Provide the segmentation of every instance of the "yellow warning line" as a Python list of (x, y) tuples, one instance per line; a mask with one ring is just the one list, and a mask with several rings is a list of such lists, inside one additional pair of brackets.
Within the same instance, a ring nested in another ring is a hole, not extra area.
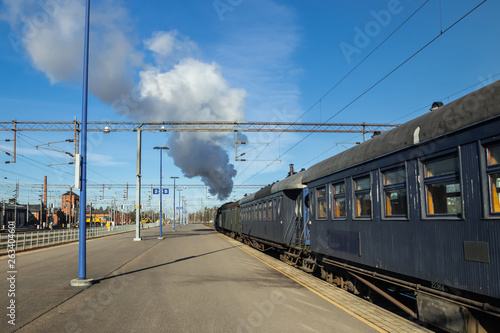
[[(373, 323), (350, 310), (340, 304), (325, 296), (319, 292), (303, 283), (286, 273), (280, 269), (264, 261), (255, 255), (251, 253), (238, 244), (235, 245), (235, 246), (263, 263), (289, 278), (290, 279), (309, 290), (335, 306), (340, 309), (371, 327), (379, 332), (385, 333), (390, 332), (377, 326)], [(222, 238), (223, 234), (218, 233)], [(231, 242), (223, 237), (226, 241)]]

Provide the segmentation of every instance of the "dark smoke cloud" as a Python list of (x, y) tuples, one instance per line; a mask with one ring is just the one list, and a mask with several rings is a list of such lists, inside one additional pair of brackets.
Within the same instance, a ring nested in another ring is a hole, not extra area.
[(229, 163), (229, 159), (227, 153), (219, 146), (207, 142), (187, 133), (175, 133), (170, 138), (168, 142), (169, 150), (168, 152), (169, 156), (173, 157), (175, 165), (182, 169), (184, 175), (189, 178), (200, 176), (202, 180), (209, 188), (210, 195), (217, 195), (219, 200), (225, 200), (230, 194), (233, 187), (233, 183), (232, 179), (237, 173), (233, 165)]

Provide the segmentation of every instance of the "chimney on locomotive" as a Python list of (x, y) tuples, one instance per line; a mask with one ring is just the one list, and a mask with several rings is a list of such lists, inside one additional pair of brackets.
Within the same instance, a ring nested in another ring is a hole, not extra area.
[(294, 169), (294, 164), (289, 164), (290, 170), (288, 176), (294, 175), (295, 174)]

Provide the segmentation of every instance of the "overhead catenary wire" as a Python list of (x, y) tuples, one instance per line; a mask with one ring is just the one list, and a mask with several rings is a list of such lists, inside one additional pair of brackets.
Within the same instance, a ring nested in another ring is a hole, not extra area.
[[(113, 183), (118, 183), (118, 181), (112, 179), (99, 173), (92, 168), (88, 167), (88, 170), (103, 178), (108, 180)], [(23, 137), (27, 138), (40, 143), (45, 143), (45, 142), (36, 138), (31, 137), (25, 134), (22, 134)], [(54, 168), (58, 171), (63, 172), (73, 177), (74, 175), (71, 171), (62, 170), (58, 168)], [(52, 160), (52, 161), (57, 162), (51, 155), (47, 154), (42, 150), (38, 150), (45, 155)], [(36, 146), (26, 140), (21, 140), (32, 146), (36, 148)], [(34, 161), (41, 164), (42, 165), (53, 168), (54, 166), (52, 165), (46, 165), (40, 162), (36, 161)], [(97, 182), (89, 180), (88, 181), (88, 182), (97, 184)], [(22, 156), (26, 158), (28, 157), (24, 156)]]
[[(485, 3), (488, 0), (484, 0), (477, 5), (443, 31), (440, 31), (440, 33), (427, 43), (415, 52), (409, 57), (372, 85), (339, 110), (323, 123), (328, 123), (332, 119), (341, 113), (373, 89), (390, 76), (400, 68), (402, 67), (421, 52), (455, 26)], [(312, 133), (309, 133), (304, 137), (288, 149), (283, 153), (278, 156), (276, 160), (280, 159), (283, 156), (289, 152), (296, 147), (305, 140), (310, 137)], [(244, 183), (248, 181), (262, 172), (268, 168), (273, 162), (272, 162), (263, 168), (243, 182)]]
[[(500, 73), (497, 73), (472, 85), (471, 85), (447, 96), (439, 99), (440, 100), (445, 100), (469, 90), (475, 87), (479, 84), (488, 85), (483, 83), (487, 82), (492, 81), (494, 77), (500, 76)], [(393, 120), (388, 123), (394, 123), (410, 115), (423, 110), (428, 110), (428, 105), (419, 108)], [(331, 150), (339, 146), (339, 143), (336, 144), (327, 149), (320, 154), (313, 158), (307, 162), (302, 164), (301, 167), (306, 167), (312, 162), (317, 159), (322, 155)], [(354, 137), (346, 140), (340, 143), (345, 143), (356, 139), (362, 137), (358, 135)]]
[[(398, 31), (418, 13), (430, 0), (427, 0), (417, 9), (409, 16), (395, 29), (366, 56), (361, 60), (347, 73), (339, 80), (314, 103), (303, 113), (292, 122), (296, 123), (303, 117), (318, 105), (318, 103), (321, 105), (322, 100), (328, 96), (334, 90), (357, 69), (385, 43)], [(253, 164), (253, 160), (236, 178), (244, 174), (249, 167)], [(282, 133), (280, 133), (270, 142), (268, 146), (281, 137)], [(262, 150), (257, 156), (256, 159), (257, 160), (263, 152)], [(279, 155), (279, 157), (275, 160), (277, 160), (283, 155)]]

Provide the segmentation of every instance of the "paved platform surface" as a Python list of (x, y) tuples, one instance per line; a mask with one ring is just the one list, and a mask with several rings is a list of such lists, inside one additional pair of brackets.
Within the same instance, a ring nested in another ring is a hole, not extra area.
[[(133, 242), (134, 232), (87, 241), (87, 277), (95, 279), (96, 283), (89, 287), (72, 287), (69, 282), (78, 276), (78, 243), (17, 254), (16, 265), (15, 297), (7, 297), (9, 290), (8, 257), (1, 257), (0, 304), (1, 311), (0, 332), (255, 332), (423, 332), (427, 330), (370, 304), (352, 295), (304, 273), (201, 225), (187, 225), (173, 233), (168, 226), (163, 228), (165, 239), (157, 240), (158, 228), (142, 231), (143, 242)], [(11, 299), (15, 299), (15, 327), (8, 323), (8, 306)]]

